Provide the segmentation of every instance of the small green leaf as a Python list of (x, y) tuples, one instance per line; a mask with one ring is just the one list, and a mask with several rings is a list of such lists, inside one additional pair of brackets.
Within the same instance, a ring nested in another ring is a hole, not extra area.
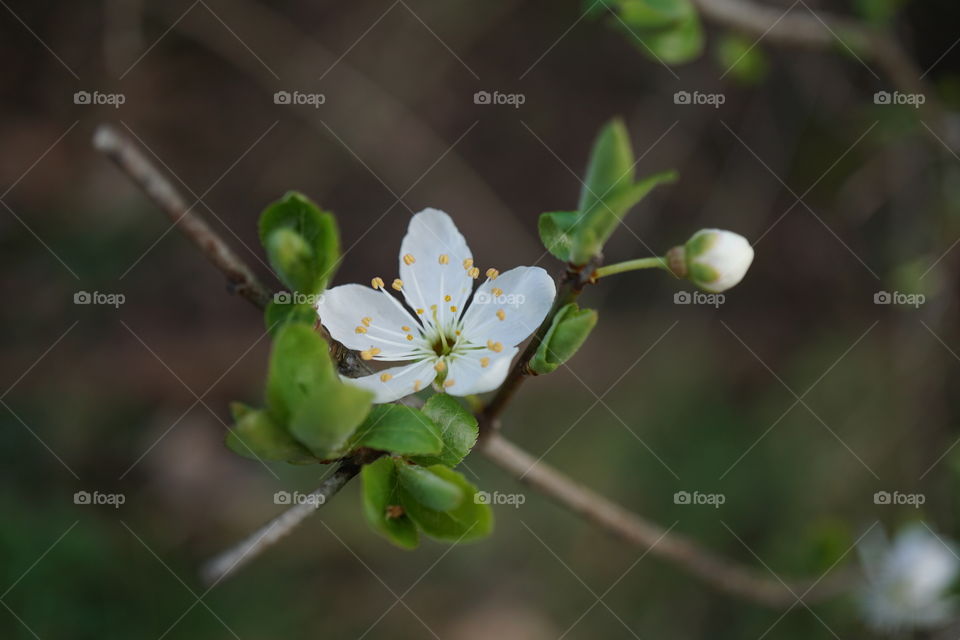
[(702, 52), (704, 45), (703, 29), (699, 17), (691, 0), (619, 0), (615, 6), (620, 19), (610, 21), (614, 26), (624, 32), (626, 37), (631, 40), (640, 51), (659, 62), (673, 65), (686, 63), (698, 57)]
[(576, 303), (570, 303), (560, 309), (554, 317), (551, 326), (541, 342), (529, 365), (531, 370), (538, 374), (551, 373), (575, 354), (589, 335), (596, 324), (598, 317), (596, 311), (589, 309), (580, 309)]
[(661, 184), (676, 181), (677, 173), (671, 170), (658, 173), (647, 177), (635, 183), (616, 189), (601, 201), (596, 202), (593, 209), (587, 212), (580, 223), (581, 228), (578, 233), (581, 237), (593, 239), (598, 248), (592, 255), (597, 254), (616, 229), (627, 212), (644, 198), (652, 189)]
[(308, 304), (294, 304), (286, 300), (292, 300), (292, 294), (284, 292), (276, 294), (266, 307), (264, 318), (268, 330), (271, 336), (276, 337), (280, 329), (286, 324), (297, 323), (312, 326), (317, 322), (317, 311)]
[(305, 196), (295, 192), (289, 192), (280, 200), (268, 206), (261, 215), (259, 229), (261, 241), (266, 249), (272, 265), (285, 284), (293, 290), (307, 294), (317, 294), (325, 288), (332, 278), (340, 258), (340, 244), (338, 228), (333, 214), (322, 210)]
[(235, 402), (231, 407), (236, 425), (227, 433), (226, 444), (231, 450), (244, 457), (270, 461), (317, 462), (310, 452), (295, 440), (280, 426), (275, 423), (265, 411), (255, 409)]
[(287, 324), (280, 329), (275, 339), (270, 361), (267, 383), (267, 403), (279, 422), (286, 423), (312, 392), (338, 380), (329, 352), (328, 346), (321, 336), (309, 326), (301, 324)]
[(306, 398), (293, 413), (289, 423), (290, 433), (320, 459), (327, 460), (344, 455), (348, 450), (351, 437), (370, 412), (373, 394), (366, 390), (336, 381), (331, 381), (316, 390)]
[(416, 409), (402, 405), (392, 404), (381, 404), (374, 407), (364, 423), (357, 430), (351, 448), (361, 446), (402, 455), (416, 455), (439, 454), (444, 449), (439, 427), (428, 417)]
[(584, 264), (602, 249), (602, 245), (593, 230), (581, 224), (584, 217), (579, 211), (546, 212), (540, 215), (538, 226), (541, 239), (548, 251), (562, 261), (577, 264)]
[(366, 519), (373, 528), (398, 546), (410, 549), (418, 547), (419, 537), (416, 526), (407, 514), (401, 504), (398, 475), (395, 461), (387, 457), (383, 457), (363, 467), (361, 473), (363, 488), (363, 508)]
[[(446, 480), (433, 471), (436, 467), (425, 468), (420, 466), (398, 462), (397, 467), (399, 482), (408, 497), (412, 498), (427, 508), (438, 511), (449, 511), (460, 505), (464, 497), (464, 493), (459, 485)], [(441, 464), (438, 468), (444, 468)]]
[(490, 534), (493, 527), (493, 514), (488, 504), (480, 504), (476, 498), (477, 489), (460, 474), (442, 465), (437, 465), (430, 468), (431, 472), (450, 483), (459, 486), (462, 492), (463, 498), (459, 506), (451, 510), (443, 511), (431, 509), (418, 501), (401, 484), (400, 493), (406, 513), (426, 535), (439, 540), (462, 542), (478, 539)]
[(594, 144), (588, 164), (578, 207), (580, 211), (589, 213), (596, 208), (600, 201), (631, 185), (634, 178), (634, 157), (628, 133), (625, 125), (621, 119), (617, 118), (608, 123), (601, 131)]
[(439, 427), (444, 448), (439, 455), (415, 457), (413, 461), (423, 466), (443, 464), (453, 468), (470, 452), (477, 440), (479, 432), (477, 419), (449, 394), (433, 394), (425, 404), (421, 411)]

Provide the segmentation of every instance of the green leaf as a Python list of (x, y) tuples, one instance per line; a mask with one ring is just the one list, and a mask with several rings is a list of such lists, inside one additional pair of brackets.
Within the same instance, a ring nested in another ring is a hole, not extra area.
[(639, 35), (642, 42), (637, 42), (637, 46), (641, 51), (657, 60), (670, 65), (677, 65), (689, 62), (699, 57), (703, 51), (705, 41), (702, 26), (698, 17), (694, 14), (677, 26), (672, 28)]
[(437, 468), (446, 468), (441, 465), (429, 468), (398, 462), (397, 469), (401, 488), (408, 496), (427, 508), (438, 511), (449, 511), (454, 509), (463, 502), (464, 493), (459, 485), (448, 481), (433, 471)]
[(597, 254), (616, 229), (627, 212), (644, 198), (655, 187), (661, 184), (676, 181), (677, 175), (676, 171), (666, 171), (646, 177), (640, 181), (618, 189), (612, 192), (600, 202), (595, 203), (593, 210), (588, 211), (579, 224), (581, 228), (577, 234), (584, 238), (593, 239), (599, 247), (593, 254)]
[(552, 324), (543, 339), (529, 365), (531, 370), (539, 374), (551, 373), (575, 354), (589, 335), (596, 324), (598, 317), (596, 311), (589, 309), (580, 309), (576, 303), (570, 303), (560, 309), (554, 317)]
[(617, 9), (620, 19), (611, 21), (614, 26), (622, 30), (642, 53), (662, 63), (674, 65), (688, 62), (701, 55), (704, 45), (704, 38), (702, 26), (695, 8), (690, 0), (618, 0)]
[(577, 264), (585, 264), (594, 255), (599, 252), (602, 247), (594, 232), (581, 226), (580, 222), (584, 216), (578, 211), (566, 211), (542, 213), (539, 219), (538, 226), (541, 239), (548, 251), (562, 261)]
[(311, 393), (306, 400), (302, 402), (292, 415), (289, 424), (290, 433), (316, 456), (322, 460), (328, 460), (342, 456), (349, 450), (351, 437), (370, 412), (373, 394), (366, 390), (336, 381), (331, 381)]
[(301, 324), (289, 324), (282, 327), (277, 334), (271, 355), (267, 383), (267, 403), (279, 423), (286, 423), (313, 391), (339, 381), (330, 356), (328, 346), (321, 336), (309, 326)]
[(226, 443), (229, 448), (239, 455), (253, 459), (272, 461), (305, 462), (317, 462), (310, 452), (295, 440), (279, 425), (272, 420), (266, 411), (258, 410), (235, 402), (231, 407), (234, 415), (235, 425), (227, 434)]
[(642, 30), (660, 30), (678, 26), (688, 19), (694, 9), (688, 0), (620, 0), (615, 5), (622, 20), (630, 26)]
[(357, 431), (351, 448), (361, 446), (402, 455), (415, 455), (440, 454), (443, 448), (439, 427), (428, 417), (416, 409), (402, 405), (392, 404), (379, 404), (373, 408), (363, 425)]
[(271, 263), (283, 282), (292, 290), (308, 294), (316, 294), (324, 290), (332, 278), (340, 258), (340, 242), (338, 228), (333, 214), (322, 210), (305, 196), (296, 192), (289, 192), (280, 200), (268, 206), (261, 215), (259, 229), (261, 241), (266, 249)]
[(406, 513), (425, 534), (438, 540), (455, 541), (472, 541), (490, 534), (493, 527), (493, 514), (488, 504), (478, 504), (477, 489), (460, 474), (441, 465), (429, 468), (431, 472), (461, 489), (463, 498), (459, 506), (451, 510), (444, 511), (431, 509), (415, 499), (405, 487), (401, 484), (400, 493)]
[(589, 213), (597, 207), (600, 201), (632, 184), (634, 177), (634, 157), (626, 127), (621, 119), (617, 118), (610, 121), (600, 132), (594, 144), (587, 168), (578, 206), (580, 211)]
[(287, 324), (295, 323), (304, 324), (312, 327), (317, 321), (317, 312), (313, 307), (307, 304), (295, 304), (291, 302), (293, 295), (287, 292), (276, 293), (266, 308), (264, 318), (267, 329), (272, 337), (276, 337), (280, 329)]
[(477, 419), (454, 398), (447, 394), (433, 394), (425, 404), (421, 411), (439, 427), (443, 444), (443, 448), (439, 455), (415, 457), (413, 461), (423, 466), (443, 464), (453, 468), (470, 452), (477, 440), (479, 432)]
[(384, 457), (363, 467), (361, 473), (363, 488), (363, 508), (366, 519), (373, 528), (398, 546), (410, 549), (418, 547), (419, 537), (415, 524), (402, 507), (399, 491), (399, 482), (396, 463), (392, 458)]
[(746, 84), (755, 84), (759, 82), (766, 76), (768, 69), (767, 59), (762, 49), (750, 40), (738, 34), (727, 34), (720, 38), (716, 48), (716, 57), (721, 68), (740, 82)]

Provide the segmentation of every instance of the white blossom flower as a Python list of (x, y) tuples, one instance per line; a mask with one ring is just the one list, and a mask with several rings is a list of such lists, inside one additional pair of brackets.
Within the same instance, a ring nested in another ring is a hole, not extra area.
[(868, 624), (877, 630), (890, 632), (899, 630), (935, 627), (949, 621), (957, 612), (957, 598), (950, 594), (950, 589), (960, 573), (960, 563), (952, 544), (945, 542), (921, 523), (904, 528), (891, 543), (881, 532), (860, 542), (859, 549), (866, 576), (866, 583), (860, 595), (862, 608)]
[(694, 234), (681, 249), (683, 263), (684, 275), (701, 288), (707, 291), (718, 293), (733, 287), (742, 280), (753, 260), (754, 250), (744, 237), (733, 232), (717, 229), (703, 229)]
[(344, 378), (347, 382), (373, 391), (375, 403), (387, 403), (435, 384), (448, 393), (461, 396), (491, 391), (502, 384), (520, 344), (539, 327), (552, 305), (557, 290), (552, 279), (543, 268), (521, 266), (500, 274), (495, 268), (485, 270), (486, 280), (473, 292), (474, 282), (481, 274), (464, 239), (449, 216), (437, 209), (425, 209), (412, 217), (400, 249), (399, 276), (389, 287), (401, 293), (407, 306), (388, 291), (383, 279), (374, 277), (370, 287), (357, 284), (340, 285), (325, 292), (316, 306), (321, 321), (333, 338), (359, 353), (366, 360), (410, 363), (358, 378)]

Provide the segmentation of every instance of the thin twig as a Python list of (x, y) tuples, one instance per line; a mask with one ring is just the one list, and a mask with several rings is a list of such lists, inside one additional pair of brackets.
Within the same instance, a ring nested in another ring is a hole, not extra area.
[[(479, 417), (485, 436), (476, 448), (505, 470), (575, 513), (623, 539), (672, 561), (720, 590), (761, 604), (773, 606), (792, 605), (799, 599), (792, 592), (807, 601), (827, 598), (849, 588), (849, 575), (823, 581), (804, 596), (809, 586), (799, 582), (789, 586), (758, 577), (752, 570), (710, 553), (688, 538), (664, 530), (573, 481), (506, 440), (494, 431), (501, 413), (527, 374), (527, 364), (555, 313), (563, 304), (575, 300), (589, 279), (592, 267), (579, 271), (569, 269), (561, 285), (557, 303), (511, 372), (506, 383)], [(199, 216), (190, 212), (178, 192), (129, 140), (107, 125), (98, 128), (94, 141), (95, 147), (109, 156), (176, 222), (180, 221), (184, 232), (224, 272), (237, 292), (261, 309), (270, 298), (269, 291), (256, 280), (249, 268)], [(305, 502), (291, 507), (236, 545), (216, 556), (203, 566), (200, 577), (208, 584), (215, 584), (230, 576), (289, 533), (348, 483), (370, 459), (345, 459)], [(351, 352), (339, 348), (333, 350), (341, 365), (350, 363)], [(357, 455), (378, 455), (375, 451)]]
[(483, 454), (511, 475), (611, 534), (672, 562), (720, 590), (761, 604), (777, 607), (793, 605), (801, 598), (808, 603), (833, 597), (849, 589), (852, 576), (844, 572), (818, 582), (782, 582), (762, 576), (750, 569), (716, 555), (681, 534), (670, 532), (574, 481), (496, 433), (491, 433), (478, 447)]
[(94, 147), (108, 156), (122, 170), (131, 177), (134, 181), (173, 222), (226, 276), (231, 290), (247, 299), (261, 309), (269, 302), (270, 294), (249, 268), (208, 224), (188, 206), (183, 198), (162, 173), (130, 139), (109, 125), (100, 125), (94, 133), (93, 142)]
[(208, 586), (214, 585), (235, 572), (288, 534), (310, 515), (324, 504), (360, 472), (360, 465), (345, 461), (316, 489), (301, 502), (295, 505), (252, 533), (241, 542), (214, 557), (204, 564), (200, 571), (201, 580)]

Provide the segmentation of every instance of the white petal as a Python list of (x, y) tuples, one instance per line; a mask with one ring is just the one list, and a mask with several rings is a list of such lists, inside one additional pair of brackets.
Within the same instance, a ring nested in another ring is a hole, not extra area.
[(447, 393), (460, 396), (487, 392), (497, 388), (502, 384), (509, 371), (511, 361), (518, 352), (518, 348), (512, 347), (498, 353), (486, 349), (469, 351), (465, 354), (448, 359), (448, 368), (444, 386)]
[[(390, 294), (357, 284), (349, 284), (332, 288), (323, 293), (317, 305), (317, 310), (322, 323), (334, 338), (349, 348), (360, 351), (376, 348), (381, 350), (376, 359), (393, 360), (412, 360), (422, 349), (421, 326)], [(414, 335), (413, 340), (407, 339), (406, 335)]]
[(474, 284), (469, 275), (464, 261), (472, 267), (472, 256), (464, 238), (457, 229), (450, 216), (440, 210), (428, 208), (414, 215), (411, 219), (407, 233), (402, 242), (399, 263), (400, 277), (404, 284), (403, 293), (409, 305), (416, 310), (423, 310), (422, 318), (428, 323), (432, 323), (432, 308), (435, 304), (439, 323), (446, 324), (447, 319), (460, 315)]
[(542, 322), (552, 306), (557, 291), (553, 279), (541, 267), (517, 267), (500, 275), (495, 280), (487, 280), (477, 291), (462, 321), (464, 336), (473, 343), (483, 345), (489, 341), (498, 342), (507, 347), (515, 346), (532, 334)]
[(379, 372), (358, 378), (352, 378), (342, 377), (343, 381), (374, 392), (374, 403), (388, 403), (428, 387), (436, 377), (437, 373), (434, 368), (434, 360), (424, 360), (408, 365), (389, 368)]

